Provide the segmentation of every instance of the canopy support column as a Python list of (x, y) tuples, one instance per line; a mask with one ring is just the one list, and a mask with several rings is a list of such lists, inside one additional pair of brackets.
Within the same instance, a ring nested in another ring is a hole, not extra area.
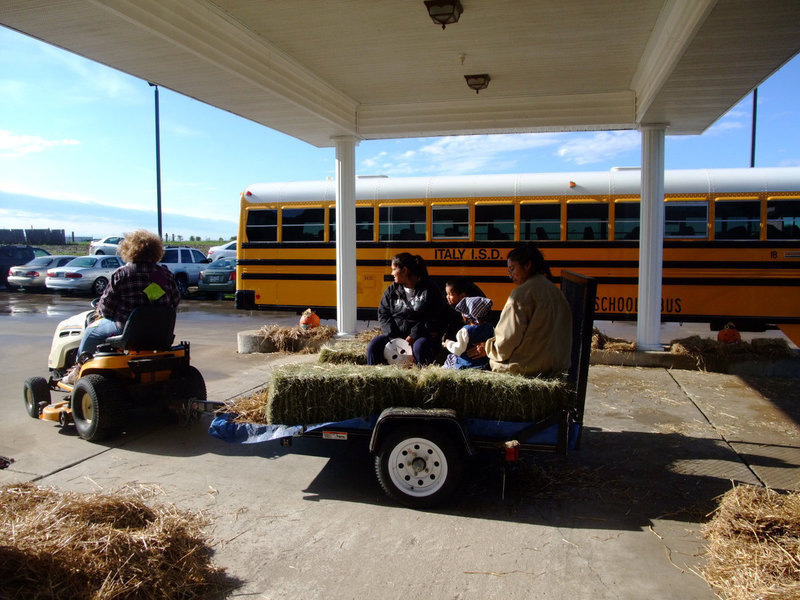
[(640, 350), (661, 350), (662, 346), (660, 341), (663, 247), (665, 214), (664, 199), (665, 138), (666, 124), (649, 124), (640, 126), (642, 154), (640, 217), (639, 268), (637, 331), (637, 345)]
[(356, 329), (357, 299), (355, 214), (356, 179), (355, 168), (355, 148), (359, 140), (351, 136), (334, 137), (336, 156), (336, 214), (335, 218), (336, 236), (336, 270), (337, 316), (338, 335), (353, 335)]

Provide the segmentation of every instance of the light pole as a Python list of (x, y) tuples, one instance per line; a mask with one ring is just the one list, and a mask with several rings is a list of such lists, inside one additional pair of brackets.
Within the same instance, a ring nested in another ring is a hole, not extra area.
[(156, 154), (157, 193), (157, 213), (158, 235), (163, 240), (162, 227), (161, 198), (161, 180), (160, 157), (160, 136), (159, 113), (159, 96), (158, 85), (150, 82), (148, 82), (150, 86), (154, 88), (155, 104), (155, 132)]
[(758, 88), (756, 87), (753, 91), (752, 117), (751, 130), (751, 143), (750, 166), (752, 169), (755, 165), (756, 137), (756, 124), (757, 110)]

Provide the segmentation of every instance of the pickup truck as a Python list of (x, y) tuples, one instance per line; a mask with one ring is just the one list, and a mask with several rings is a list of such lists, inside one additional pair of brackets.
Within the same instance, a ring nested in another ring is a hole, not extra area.
[(160, 263), (168, 268), (173, 274), (182, 297), (188, 297), (188, 287), (198, 285), (200, 271), (211, 261), (204, 256), (202, 252), (194, 248), (184, 247), (167, 247), (163, 258)]

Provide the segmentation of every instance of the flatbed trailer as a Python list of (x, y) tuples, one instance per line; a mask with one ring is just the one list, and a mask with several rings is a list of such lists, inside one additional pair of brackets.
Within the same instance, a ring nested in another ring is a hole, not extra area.
[(573, 316), (571, 365), (567, 377), (570, 389), (569, 403), (537, 422), (497, 421), (464, 417), (452, 409), (404, 407), (387, 408), (378, 415), (311, 425), (266, 425), (234, 422), (234, 416), (223, 414), (214, 419), (210, 428), (211, 436), (235, 443), (253, 443), (277, 441), (288, 447), (296, 437), (341, 440), (362, 439), (368, 442), (369, 452), (375, 456), (375, 469), (379, 482), (386, 493), (404, 505), (416, 508), (429, 507), (444, 502), (458, 487), (462, 478), (466, 458), (479, 452), (494, 451), (502, 454), (506, 461), (515, 462), (523, 452), (544, 452), (565, 454), (580, 447), (591, 345), (596, 287), (595, 279), (566, 271), (562, 275), (562, 290), (568, 301)]

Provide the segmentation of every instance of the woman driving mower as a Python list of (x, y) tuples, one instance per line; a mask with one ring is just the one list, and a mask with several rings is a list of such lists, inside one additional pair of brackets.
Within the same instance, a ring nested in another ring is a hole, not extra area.
[[(91, 353), (109, 337), (119, 335), (134, 308), (147, 304), (162, 304), (176, 308), (180, 300), (180, 294), (173, 275), (166, 267), (157, 264), (164, 254), (163, 244), (158, 236), (148, 231), (140, 229), (126, 235), (119, 247), (119, 255), (127, 263), (114, 272), (96, 307), (97, 318), (85, 328), (77, 355), (79, 359), (85, 353)], [(74, 383), (79, 371), (76, 364), (64, 377), (63, 382), (69, 384)]]

